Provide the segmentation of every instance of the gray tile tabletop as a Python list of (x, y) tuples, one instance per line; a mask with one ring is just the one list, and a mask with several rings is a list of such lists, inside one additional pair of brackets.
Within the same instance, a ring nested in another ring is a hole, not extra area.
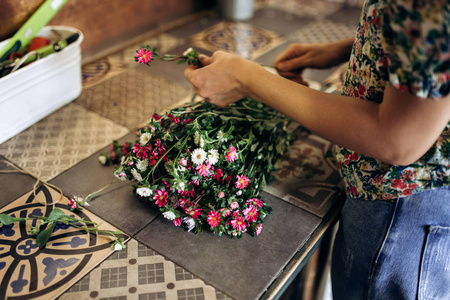
[[(14, 168), (8, 165), (7, 163), (12, 163), (2, 156), (0, 154), (0, 208), (8, 204), (31, 190), (36, 182), (36, 178), (29, 175), (18, 172), (16, 172)], [(9, 173), (2, 173), (3, 170)]]
[[(138, 197), (133, 193), (132, 182), (128, 181), (117, 181), (94, 197), (89, 203), (88, 209), (125, 232), (130, 235), (134, 235), (154, 219), (160, 212), (139, 201)], [(61, 188), (66, 195), (76, 195), (83, 198), (90, 194), (99, 190), (115, 180), (113, 173), (114, 169), (113, 166), (104, 166), (100, 164), (98, 158), (100, 153), (108, 153), (110, 147), (106, 147), (80, 163), (53, 179), (51, 183)], [(135, 134), (131, 133), (118, 141), (135, 141)]]
[(240, 239), (231, 239), (225, 236), (219, 237), (206, 230), (198, 234), (185, 232), (182, 228), (176, 227), (169, 221), (160, 216), (138, 233), (135, 237), (138, 241), (163, 254), (175, 263), (188, 270), (206, 282), (223, 291), (235, 299), (258, 299), (314, 230), (321, 223), (321, 218), (318, 217), (268, 194), (263, 193), (262, 199), (275, 211), (266, 218), (261, 236), (253, 237), (247, 234)]

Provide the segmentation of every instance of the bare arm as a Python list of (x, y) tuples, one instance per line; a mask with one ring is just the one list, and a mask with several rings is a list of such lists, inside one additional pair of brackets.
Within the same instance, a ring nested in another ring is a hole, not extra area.
[(247, 96), (255, 98), (294, 119), (312, 131), (334, 143), (388, 163), (400, 165), (407, 165), (416, 161), (432, 146), (450, 119), (450, 96), (439, 101), (422, 100), (408, 94), (403, 93), (387, 85), (382, 103), (378, 104), (359, 99), (325, 93), (313, 90), (273, 74), (256, 64), (235, 56), (220, 52), (214, 54), (212, 58), (202, 57), (203, 69), (187, 68), (185, 74), (199, 94), (219, 106), (223, 106)]

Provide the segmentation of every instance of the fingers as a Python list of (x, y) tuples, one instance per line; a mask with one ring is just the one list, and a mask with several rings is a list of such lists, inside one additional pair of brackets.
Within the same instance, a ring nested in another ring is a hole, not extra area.
[(278, 70), (282, 72), (295, 72), (297, 73), (301, 71), (305, 68), (305, 60), (303, 56), (292, 58), (291, 59), (278, 62), (275, 65)]
[(212, 63), (212, 58), (207, 56), (203, 54), (200, 54), (199, 57), (198, 57), (202, 66), (206, 66)]

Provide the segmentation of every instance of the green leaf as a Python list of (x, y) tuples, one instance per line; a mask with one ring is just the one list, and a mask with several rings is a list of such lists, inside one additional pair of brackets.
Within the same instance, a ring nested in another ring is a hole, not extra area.
[(254, 143), (256, 144), (252, 144), (252, 147), (251, 145), (250, 150), (251, 152), (255, 152), (257, 148), (257, 147), (259, 144), (259, 142)]
[(58, 208), (54, 208), (49, 215), (48, 219), (47, 220), (49, 223), (57, 220), (64, 217), (68, 217), (62, 210)]
[(183, 60), (180, 60), (176, 63), (178, 64), (182, 64), (186, 63), (187, 60), (185, 59), (181, 59)]
[(17, 221), (18, 221), (18, 219), (6, 214), (0, 214), (0, 221), (2, 224), (3, 225), (9, 225)]
[(47, 242), (51, 236), (56, 225), (56, 222), (55, 222), (52, 224), (43, 231), (38, 234), (36, 240), (37, 246), (38, 244), (39, 249), (44, 249)]

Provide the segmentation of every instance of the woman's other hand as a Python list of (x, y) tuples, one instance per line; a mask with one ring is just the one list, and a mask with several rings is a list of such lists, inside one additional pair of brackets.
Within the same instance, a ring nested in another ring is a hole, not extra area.
[(274, 64), (281, 76), (291, 80), (305, 85), (306, 83), (302, 77), (302, 73), (305, 68), (310, 68), (319, 69), (328, 68), (339, 64), (345, 61), (349, 58), (353, 42), (353, 38), (331, 43), (313, 44), (292, 44), (276, 58)]

